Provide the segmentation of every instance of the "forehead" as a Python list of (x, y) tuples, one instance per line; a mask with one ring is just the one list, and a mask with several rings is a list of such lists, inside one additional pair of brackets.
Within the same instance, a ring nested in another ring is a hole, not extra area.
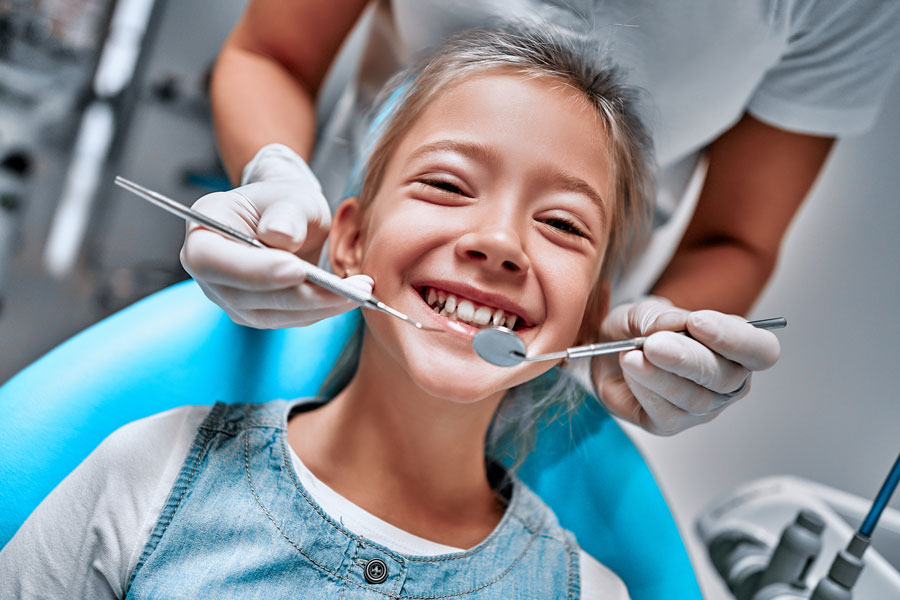
[(481, 164), (509, 170), (536, 171), (554, 175), (576, 187), (583, 181), (609, 201), (610, 195), (610, 168), (607, 137), (600, 117), (582, 93), (551, 77), (529, 77), (505, 71), (494, 71), (474, 76), (460, 83), (444, 88), (435, 95), (400, 139), (392, 157), (406, 162), (441, 153), (459, 154)]

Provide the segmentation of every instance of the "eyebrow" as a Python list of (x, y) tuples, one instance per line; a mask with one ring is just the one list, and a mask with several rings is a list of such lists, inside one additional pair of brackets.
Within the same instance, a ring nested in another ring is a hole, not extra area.
[[(500, 156), (495, 150), (483, 144), (477, 142), (447, 139), (442, 139), (422, 145), (410, 154), (409, 160), (414, 160), (429, 154), (448, 151), (457, 153), (477, 161), (493, 165), (500, 162)], [(542, 169), (541, 176), (553, 182), (553, 186), (557, 189), (582, 194), (591, 200), (599, 208), (604, 226), (608, 226), (609, 220), (607, 207), (602, 197), (592, 186), (582, 179), (565, 172), (553, 165)]]
[(494, 150), (480, 143), (476, 142), (447, 139), (442, 139), (421, 146), (414, 151), (410, 156), (410, 160), (416, 159), (431, 153), (451, 151), (473, 159), (482, 162), (490, 164), (495, 164), (499, 162), (499, 154)]

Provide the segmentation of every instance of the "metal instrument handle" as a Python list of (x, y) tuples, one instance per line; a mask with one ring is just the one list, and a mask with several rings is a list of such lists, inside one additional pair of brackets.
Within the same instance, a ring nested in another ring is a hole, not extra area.
[[(647, 336), (643, 336), (626, 340), (587, 345), (570, 348), (566, 351), (568, 358), (579, 358), (619, 352), (642, 348)], [(783, 328), (787, 326), (787, 320), (782, 317), (764, 319), (751, 321), (747, 322), (754, 327), (769, 330)], [(690, 337), (687, 331), (679, 331), (678, 334)]]

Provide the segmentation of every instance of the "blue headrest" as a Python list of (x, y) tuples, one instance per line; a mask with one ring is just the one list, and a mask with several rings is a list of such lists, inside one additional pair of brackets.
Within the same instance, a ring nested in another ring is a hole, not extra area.
[[(179, 406), (217, 402), (255, 402), (315, 395), (360, 319), (358, 310), (302, 328), (282, 330), (256, 330), (235, 325), (220, 309), (207, 300), (194, 282), (185, 282), (157, 293), (112, 316), (57, 347), (0, 388), (0, 548), (5, 544), (35, 506), (111, 432), (127, 422)], [(519, 472), (522, 479), (554, 509), (562, 524), (575, 533), (582, 547), (622, 577), (635, 600), (667, 598), (701, 598), (692, 568), (669, 510), (647, 466), (633, 444), (596, 401), (588, 398), (571, 422), (564, 418), (540, 430), (537, 448)]]

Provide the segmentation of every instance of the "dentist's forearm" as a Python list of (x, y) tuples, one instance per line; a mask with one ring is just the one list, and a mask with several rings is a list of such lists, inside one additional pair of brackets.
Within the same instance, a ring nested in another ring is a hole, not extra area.
[(762, 256), (736, 243), (725, 241), (696, 247), (684, 247), (675, 255), (651, 293), (668, 299), (676, 306), (690, 310), (711, 309), (731, 314), (746, 315), (763, 290), (774, 268), (776, 258)]
[(214, 71), (210, 90), (215, 130), (222, 159), (232, 183), (238, 184), (244, 167), (262, 146), (276, 142), (286, 145), (309, 161), (315, 138), (315, 103), (311, 94), (276, 61), (243, 49), (225, 46), (221, 52)]
[(213, 72), (210, 91), (216, 132), (222, 157), (230, 177), (236, 184), (243, 168), (262, 146), (276, 142), (286, 145), (308, 160), (312, 152), (315, 138), (315, 100), (328, 70), (342, 44), (365, 8), (368, 0), (290, 0), (251, 0), (242, 16), (223, 46)]
[(673, 258), (651, 292), (667, 298), (679, 307), (691, 310), (704, 308), (745, 315), (761, 293), (775, 267), (784, 235), (822, 167), (834, 142), (833, 138), (790, 132), (765, 123), (748, 114), (709, 146), (707, 176), (693, 217)]

